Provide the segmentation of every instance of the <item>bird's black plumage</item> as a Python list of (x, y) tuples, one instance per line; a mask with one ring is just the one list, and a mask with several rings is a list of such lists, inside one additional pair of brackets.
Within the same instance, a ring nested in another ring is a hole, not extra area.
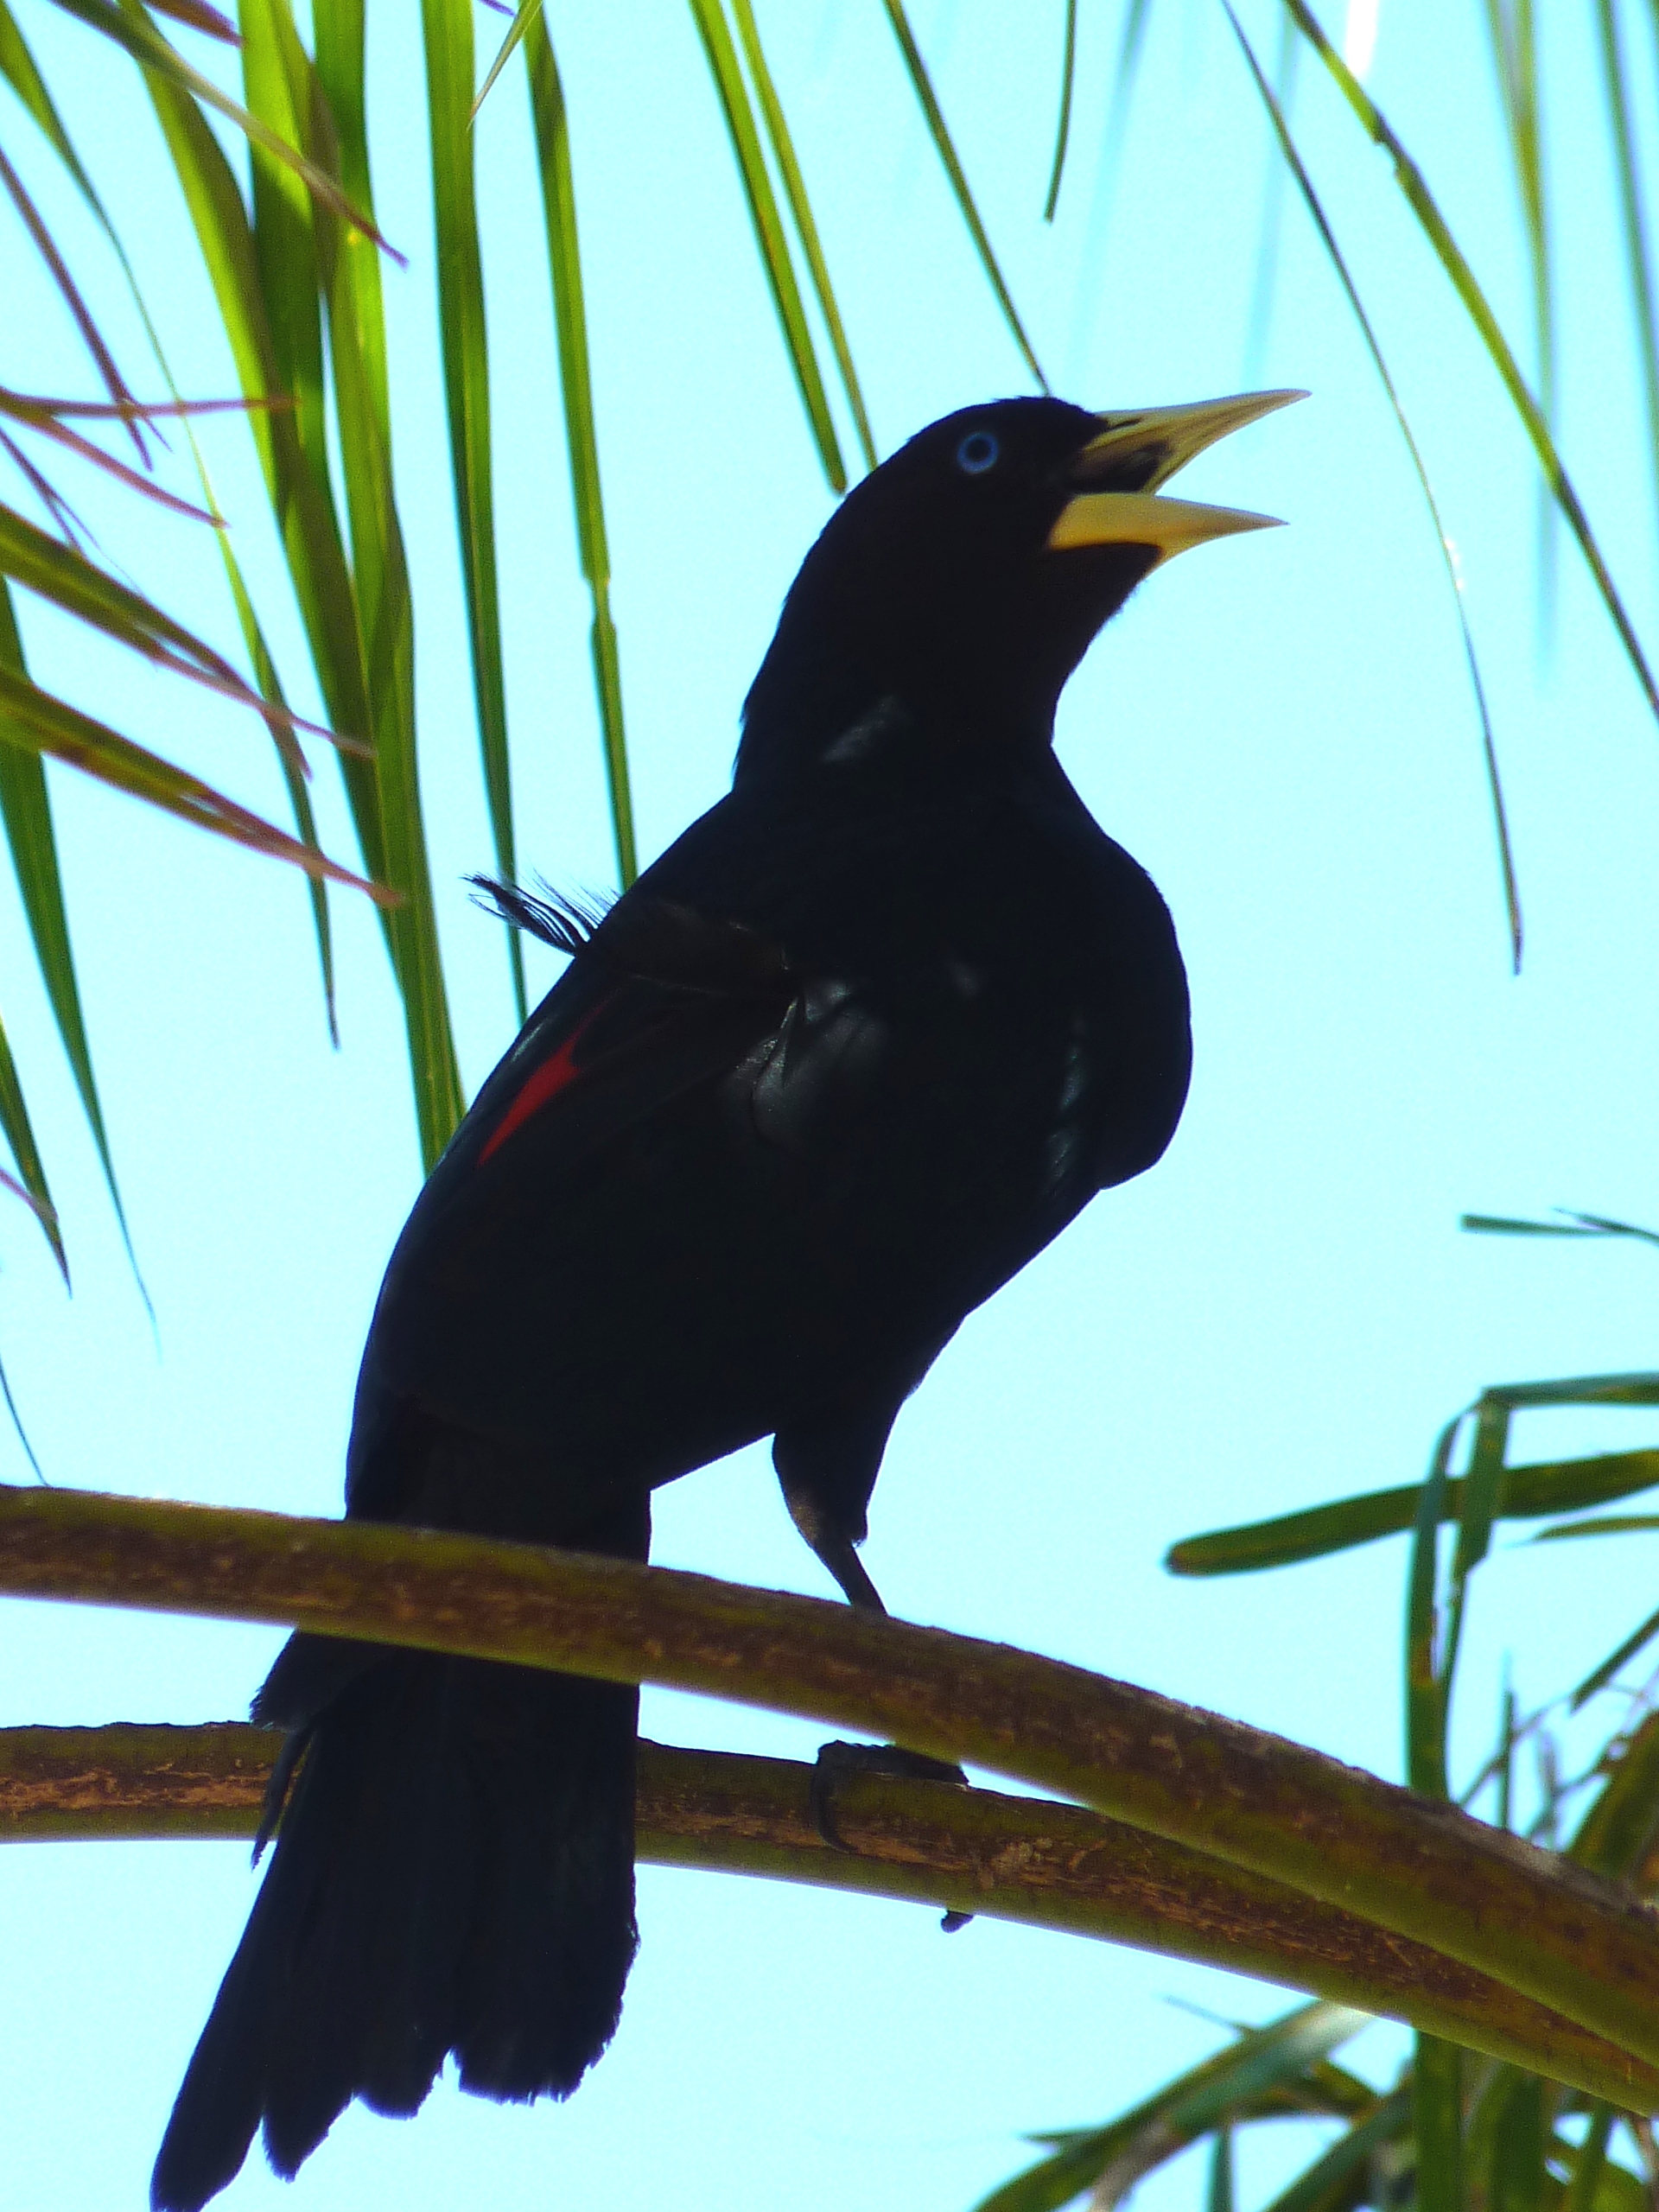
[[(1058, 694), (1092, 637), (1166, 550), (1165, 514), (1204, 515), (1146, 495), (1179, 461), (1147, 430), (1046, 400), (970, 409), (925, 431), (846, 499), (803, 565), (747, 702), (734, 787), (602, 918), (563, 915), (505, 891), (505, 909), (574, 956), (480, 1095), (421, 1194), (391, 1261), (365, 1351), (348, 1457), (347, 1513), (645, 1558), (652, 1488), (768, 1434), (793, 1516), (850, 1598), (880, 1604), (854, 1551), (893, 1420), (962, 1319), (1060, 1231), (1096, 1192), (1149, 1167), (1171, 1139), (1188, 1084), (1188, 1000), (1171, 919), (1147, 875), (1091, 820), (1050, 749)], [(291, 1732), (273, 1863), (182, 2087), (152, 2183), (159, 2212), (192, 2212), (234, 2174), (261, 2125), (273, 2164), (292, 2174), (354, 2094), (384, 2112), (413, 2112), (452, 2051), (464, 2087), (504, 2099), (568, 2094), (613, 2033), (632, 1950), (633, 1692), (605, 1684), (296, 1636), (260, 1694), (255, 1713)]]

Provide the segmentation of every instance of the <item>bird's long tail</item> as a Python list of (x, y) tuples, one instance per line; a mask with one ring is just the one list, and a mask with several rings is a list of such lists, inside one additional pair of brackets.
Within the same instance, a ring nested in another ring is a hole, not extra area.
[(296, 1728), (304, 1750), (269, 1871), (179, 2093), (151, 2181), (155, 2212), (196, 2212), (237, 2173), (259, 2127), (274, 2168), (290, 2177), (354, 2095), (389, 2114), (415, 2112), (451, 2051), (464, 2088), (506, 2101), (568, 2095), (613, 2035), (637, 1940), (632, 1910), (636, 1689), (488, 1663), (295, 1637), (279, 1660), (255, 1713)]

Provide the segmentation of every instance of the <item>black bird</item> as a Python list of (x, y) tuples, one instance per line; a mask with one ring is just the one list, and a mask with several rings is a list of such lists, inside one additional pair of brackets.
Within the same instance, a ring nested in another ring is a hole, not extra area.
[[(1170, 917), (1150, 879), (1087, 813), (1051, 751), (1058, 695), (1097, 631), (1162, 558), (1263, 518), (1158, 498), (1157, 486), (1211, 441), (1300, 394), (1098, 416), (1052, 400), (1008, 400), (956, 413), (922, 432), (848, 496), (804, 563), (747, 703), (733, 788), (597, 922), (500, 888), (501, 909), (573, 957), (485, 1087), (419, 1197), (391, 1261), (365, 1351), (348, 1456), (347, 1514), (645, 1559), (652, 1489), (766, 1434), (798, 1529), (854, 1604), (881, 1604), (855, 1550), (894, 1416), (963, 1319), (1106, 1188), (1141, 1173), (1165, 1151), (1185, 1101), (1190, 1057), (1186, 986)], [(152, 2178), (156, 2212), (194, 2212), (236, 2174), (260, 2125), (272, 2165), (290, 2177), (353, 2095), (385, 2113), (413, 2113), (451, 2052), (465, 2089), (505, 2100), (568, 2095), (613, 2033), (633, 1951), (634, 1689), (543, 1673), (296, 1634), (255, 1700), (255, 1716), (289, 1732), (265, 1818), (274, 1858), (181, 2088)]]

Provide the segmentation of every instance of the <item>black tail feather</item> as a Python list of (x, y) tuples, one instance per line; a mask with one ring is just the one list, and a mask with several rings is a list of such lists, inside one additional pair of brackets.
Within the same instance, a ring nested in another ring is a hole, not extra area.
[[(633, 1765), (637, 1690), (550, 1675), (548, 1695), (534, 1706), (505, 1698), (500, 1678), (490, 1687), (494, 1703), (487, 1717), (501, 1747), (475, 1766), (474, 1789), (495, 1857), (493, 1878), (481, 1883), (458, 1990), (456, 2052), (462, 2087), (507, 2101), (569, 2093), (613, 2031), (633, 1948)], [(510, 1809), (499, 1801), (508, 1776), (526, 1765), (547, 1778), (533, 1805)], [(626, 1716), (626, 1774), (619, 1773), (618, 1743)]]
[[(514, 2101), (568, 2094), (612, 2037), (634, 1948), (632, 1836), (637, 1692), (631, 1688), (425, 1654), (383, 1654), (364, 1672), (359, 1647), (354, 1674), (315, 1721), (263, 1888), (182, 2084), (151, 2181), (155, 2212), (197, 2212), (238, 2170), (261, 2123), (272, 2166), (290, 2177), (354, 2095), (386, 2113), (414, 2113), (451, 2050), (467, 2090)], [(271, 1682), (306, 1671), (320, 1639), (295, 1639)]]

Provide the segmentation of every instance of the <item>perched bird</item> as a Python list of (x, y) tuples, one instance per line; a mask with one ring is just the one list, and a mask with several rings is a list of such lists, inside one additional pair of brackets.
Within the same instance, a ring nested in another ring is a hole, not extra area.
[[(880, 1606), (855, 1548), (893, 1419), (962, 1320), (1105, 1189), (1150, 1167), (1171, 1141), (1189, 1082), (1188, 995), (1170, 915), (1149, 878), (1087, 813), (1051, 750), (1057, 698), (1096, 633), (1161, 559), (1264, 518), (1159, 497), (1163, 480), (1213, 440), (1300, 395), (1274, 392), (1186, 407), (1097, 415), (1053, 400), (1010, 400), (959, 411), (920, 433), (845, 499), (803, 564), (747, 702), (733, 789), (597, 921), (498, 887), (501, 909), (572, 957), (487, 1083), (421, 1193), (391, 1258), (365, 1349), (348, 1456), (346, 1513), (645, 1560), (652, 1488), (767, 1435), (792, 1518), (852, 1603)], [(236, 2174), (258, 2128), (276, 2171), (291, 2177), (354, 2095), (385, 2113), (413, 2113), (450, 2053), (464, 2089), (505, 2100), (568, 2095), (613, 2035), (632, 1955), (636, 1690), (609, 1683), (297, 1634), (281, 1653), (253, 1711), (289, 1732), (265, 1819), (273, 1859), (181, 2089), (152, 2179), (156, 2212), (194, 2212)]]

